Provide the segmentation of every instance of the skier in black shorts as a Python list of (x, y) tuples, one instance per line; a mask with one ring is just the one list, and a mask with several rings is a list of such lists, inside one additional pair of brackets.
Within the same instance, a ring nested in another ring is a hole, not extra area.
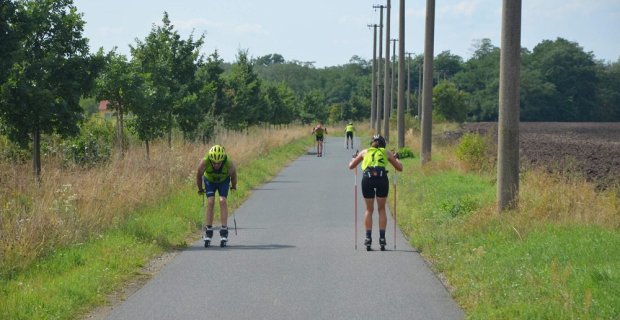
[(397, 156), (386, 150), (386, 141), (381, 135), (374, 135), (371, 143), (371, 147), (361, 151), (353, 158), (349, 164), (349, 169), (356, 168), (358, 164), (362, 163), (363, 176), (361, 184), (362, 188), (362, 192), (365, 202), (364, 222), (366, 231), (366, 236), (364, 244), (369, 251), (372, 241), (372, 216), (374, 209), (375, 197), (377, 203), (379, 218), (379, 243), (383, 251), (386, 244), (385, 231), (387, 224), (386, 207), (387, 198), (389, 190), (389, 182), (386, 167), (388, 162), (398, 171), (402, 171), (403, 167)]

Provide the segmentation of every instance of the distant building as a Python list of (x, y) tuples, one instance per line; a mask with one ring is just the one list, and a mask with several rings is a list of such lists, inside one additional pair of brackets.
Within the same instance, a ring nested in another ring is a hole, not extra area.
[(99, 114), (102, 118), (107, 119), (111, 119), (113, 116), (113, 111), (109, 110), (108, 106), (109, 102), (108, 100), (103, 100), (99, 102), (98, 111)]

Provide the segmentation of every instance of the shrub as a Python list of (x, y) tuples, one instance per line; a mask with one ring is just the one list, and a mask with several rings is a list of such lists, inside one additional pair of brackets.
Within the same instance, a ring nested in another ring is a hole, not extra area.
[(81, 131), (80, 135), (69, 140), (63, 141), (64, 161), (86, 167), (91, 167), (108, 161), (111, 155), (114, 133), (114, 129), (112, 124), (102, 119), (92, 118), (81, 126)]
[(477, 134), (467, 133), (462, 136), (456, 149), (456, 157), (468, 165), (471, 169), (480, 170), (486, 167), (489, 162), (487, 153), (488, 147), (488, 139)]
[(398, 149), (397, 153), (400, 159), (409, 158), (414, 158), (415, 156), (413, 152), (410, 148), (406, 147), (405, 147)]

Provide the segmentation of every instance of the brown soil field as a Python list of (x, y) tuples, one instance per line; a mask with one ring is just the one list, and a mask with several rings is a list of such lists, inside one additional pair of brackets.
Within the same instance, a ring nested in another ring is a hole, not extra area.
[[(541, 166), (550, 171), (576, 174), (581, 175), (600, 186), (608, 186), (612, 184), (620, 184), (620, 123), (568, 123), (546, 122), (521, 122), (519, 126), (521, 167)], [(463, 131), (458, 136), (464, 132), (476, 132), (482, 134), (491, 134), (497, 142), (497, 123), (485, 122), (483, 123), (468, 123), (463, 126)]]

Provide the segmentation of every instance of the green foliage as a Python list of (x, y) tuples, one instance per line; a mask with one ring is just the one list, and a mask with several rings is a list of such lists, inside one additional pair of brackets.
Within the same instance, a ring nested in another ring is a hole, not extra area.
[(488, 158), (488, 151), (489, 147), (488, 138), (482, 136), (477, 134), (467, 133), (462, 136), (456, 148), (456, 155), (458, 159), (464, 162), (472, 168), (478, 170), (485, 168), (489, 161)]
[(255, 72), (246, 52), (240, 52), (238, 53), (237, 62), (233, 65), (227, 78), (227, 90), (226, 92), (227, 98), (230, 103), (227, 107), (224, 113), (225, 124), (228, 128), (235, 129), (243, 129), (252, 124), (256, 124), (260, 121), (263, 104), (261, 98), (261, 81)]
[(433, 112), (449, 121), (456, 122), (463, 122), (466, 118), (467, 107), (466, 102), (467, 96), (464, 92), (457, 89), (454, 83), (446, 80), (441, 82), (433, 88)]
[[(53, 0), (18, 2), (21, 17), (18, 25), (12, 25), (23, 32), (15, 34), (9, 32), (10, 41), (18, 41), (19, 45), (10, 55), (12, 59), (6, 61), (11, 65), (5, 65), (7, 73), (2, 75), (2, 84), (0, 110), (0, 116), (4, 121), (9, 138), (25, 147), (32, 137), (35, 143), (32, 147), (38, 156), (39, 147), (38, 142), (41, 134), (57, 133), (63, 136), (70, 136), (78, 134), (78, 124), (84, 117), (79, 103), (81, 96), (89, 91), (100, 61), (90, 56), (86, 38), (82, 37), (84, 22), (71, 0), (54, 1)], [(33, 163), (38, 167), (41, 159), (35, 158)]]
[(527, 119), (530, 109), (543, 115), (545, 121), (589, 121), (596, 120), (598, 106), (596, 102), (596, 97), (598, 82), (593, 54), (584, 52), (583, 48), (576, 43), (558, 37), (555, 41), (545, 40), (538, 44), (530, 55), (526, 55), (523, 60), (525, 69), (537, 70), (540, 74), (540, 80), (548, 87), (547, 83), (553, 86), (554, 90), (545, 90), (544, 94), (540, 95), (541, 101), (536, 101), (529, 96), (524, 107), (523, 116)]
[(476, 210), (479, 206), (476, 200), (472, 196), (466, 195), (458, 199), (451, 201), (445, 201), (441, 203), (440, 207), (443, 212), (447, 215), (453, 218), (466, 215)]
[[(146, 84), (153, 115), (144, 115), (151, 119), (140, 120), (136, 123), (147, 123), (161, 125), (163, 126), (150, 130), (149, 136), (157, 132), (167, 132), (170, 137), (175, 120), (186, 136), (192, 136), (198, 125), (202, 120), (202, 116), (206, 111), (198, 105), (198, 99), (196, 95), (200, 87), (196, 80), (196, 74), (201, 61), (199, 52), (204, 40), (204, 34), (195, 40), (192, 33), (187, 40), (182, 40), (178, 32), (171, 23), (168, 15), (165, 11), (161, 25), (152, 27), (151, 31), (143, 41), (137, 40), (135, 47), (131, 46), (131, 52), (135, 63)], [(141, 128), (142, 133), (147, 133), (146, 128)], [(136, 107), (142, 109), (145, 105), (140, 105)], [(139, 117), (145, 114), (141, 112)]]
[(415, 157), (415, 155), (411, 149), (407, 147), (403, 147), (398, 149), (397, 153), (400, 159), (413, 158)]
[(104, 163), (110, 159), (113, 141), (114, 141), (114, 128), (111, 124), (104, 120), (93, 116), (89, 121), (81, 125), (80, 135), (71, 139), (63, 141), (63, 148), (65, 161), (73, 163), (81, 166), (88, 167)]

